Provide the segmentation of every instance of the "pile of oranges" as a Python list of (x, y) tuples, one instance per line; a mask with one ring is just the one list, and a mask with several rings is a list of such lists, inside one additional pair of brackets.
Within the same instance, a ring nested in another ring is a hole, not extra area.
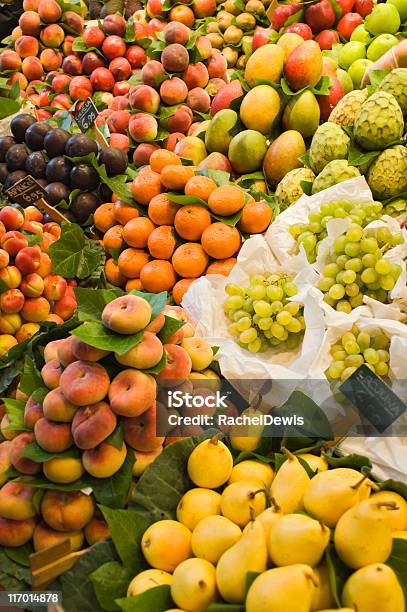
[[(103, 235), (102, 243), (108, 256), (105, 266), (105, 273), (107, 281), (128, 291), (134, 289), (152, 292), (171, 291), (175, 302), (179, 305), (184, 294), (195, 280), (205, 274), (221, 274), (228, 276), (236, 261), (236, 256), (242, 244), (242, 233), (251, 234), (265, 232), (272, 219), (272, 210), (264, 200), (257, 201), (243, 189), (237, 185), (230, 183), (219, 186), (212, 178), (198, 174), (195, 167), (182, 165), (181, 159), (174, 153), (160, 148), (151, 155), (150, 164), (142, 169), (133, 181), (131, 187), (133, 197), (141, 209), (145, 209), (145, 217), (138, 209), (119, 201), (102, 204), (94, 214), (94, 225)], [(173, 193), (189, 196), (188, 203), (183, 205), (170, 200)], [(226, 221), (237, 213), (240, 217), (236, 226)], [(218, 219), (225, 218), (225, 222)]]

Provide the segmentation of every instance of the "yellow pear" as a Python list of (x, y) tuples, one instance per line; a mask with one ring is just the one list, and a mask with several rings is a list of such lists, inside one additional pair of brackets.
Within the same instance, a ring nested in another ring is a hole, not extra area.
[[(319, 610), (316, 612), (355, 612), (354, 608), (350, 609), (352, 608), (332, 608), (328, 609)], [(168, 612), (173, 612), (171, 611), (170, 611)]]
[(392, 511), (395, 506), (388, 502), (373, 501), (369, 499), (359, 503), (345, 512), (337, 523), (334, 534), (334, 542), (337, 553), (346, 565), (354, 569), (358, 569), (373, 563), (384, 563), (391, 554), (392, 544), (392, 531), (387, 518), (387, 513)]
[(216, 581), (219, 592), (225, 601), (231, 603), (243, 603), (246, 595), (246, 580), (248, 572), (253, 572), (260, 573), (265, 572), (267, 564), (267, 551), (264, 531), (262, 526), (258, 521), (253, 521), (237, 543), (227, 550), (220, 558), (216, 567)]
[(363, 499), (369, 496), (372, 483), (359, 472), (349, 468), (338, 468), (321, 472), (317, 474), (311, 479), (305, 492), (303, 501), (305, 510), (316, 519), (320, 520), (329, 527), (334, 527), (342, 515), (350, 508)]
[(328, 470), (329, 466), (326, 460), (323, 456), (314, 455), (310, 453), (304, 453), (296, 456), (302, 459), (308, 464), (311, 469), (315, 472), (319, 471), (319, 472)]
[(195, 528), (192, 534), (191, 545), (194, 555), (210, 562), (216, 564), (223, 553), (240, 540), (242, 533), (240, 528), (226, 517), (218, 515), (214, 515), (205, 518), (200, 521)]
[(232, 472), (228, 481), (229, 484), (241, 480), (252, 480), (261, 481), (266, 488), (269, 488), (273, 479), (274, 475), (273, 469), (269, 464), (253, 460), (246, 460), (237, 464), (233, 467)]
[(265, 572), (255, 579), (249, 589), (246, 601), (246, 612), (309, 612), (311, 607), (312, 600), (317, 583), (317, 579), (311, 567), (303, 564), (298, 564), (290, 566), (272, 569)]
[(171, 586), (171, 596), (176, 605), (186, 609), (190, 612), (205, 612), (210, 604), (215, 601), (217, 592), (216, 588), (215, 569), (213, 565), (204, 559), (195, 558), (191, 558), (178, 565), (173, 574), (173, 578)]
[(393, 531), (392, 534), (392, 538), (395, 539), (402, 539), (407, 540), (407, 530), (405, 531)]
[(220, 514), (220, 503), (221, 495), (211, 489), (199, 488), (193, 488), (186, 492), (178, 503), (176, 514), (177, 520), (192, 531), (200, 520), (208, 516)]
[(207, 488), (211, 489), (220, 487), (229, 479), (233, 466), (233, 458), (229, 450), (224, 443), (220, 441), (216, 436), (210, 440), (206, 440), (197, 445), (190, 455), (188, 460), (187, 467), (188, 474), (193, 483), (199, 487)]
[(270, 557), (274, 564), (278, 566), (284, 566), (296, 564), (302, 564), (314, 567), (319, 563), (329, 542), (330, 530), (322, 524), (306, 515), (300, 514), (288, 514), (283, 516), (271, 527), (268, 542), (268, 549)]
[(278, 506), (273, 505), (262, 512), (256, 517), (256, 521), (259, 521), (263, 526), (266, 538), (266, 542), (270, 541), (269, 538), (270, 531), (272, 527), (283, 515)]
[(386, 515), (390, 523), (390, 525), (393, 531), (403, 531), (407, 530), (407, 502), (402, 496), (395, 492), (391, 491), (381, 491), (372, 495), (371, 500), (377, 501), (378, 500), (386, 502), (395, 502), (398, 507)]
[(128, 587), (127, 594), (128, 597), (132, 596), (136, 596), (152, 588), (163, 585), (171, 585), (172, 581), (172, 576), (170, 573), (156, 569), (148, 569), (136, 575), (130, 583)]
[(242, 528), (266, 509), (266, 492), (262, 482), (253, 480), (240, 480), (227, 486), (222, 493), (220, 502), (222, 515), (228, 518), (234, 523)]
[(278, 471), (273, 481), (270, 489), (270, 493), (283, 514), (288, 514), (303, 508), (303, 497), (308, 485), (310, 481), (309, 476), (298, 460), (297, 457), (288, 451), (285, 451), (287, 458)]
[(342, 594), (342, 602), (344, 606), (350, 607), (358, 612), (405, 612), (405, 601), (403, 592), (395, 573), (389, 566), (382, 564), (373, 564), (362, 568), (352, 574), (345, 584)]
[(315, 590), (312, 602), (311, 609), (312, 612), (321, 610), (328, 607), (335, 606), (335, 600), (332, 592), (330, 580), (328, 567), (324, 559), (314, 570), (314, 572), (317, 576), (318, 580), (318, 585)]
[(171, 573), (179, 563), (192, 556), (191, 541), (192, 534), (190, 530), (180, 523), (174, 520), (161, 520), (149, 526), (142, 536), (141, 545), (141, 549), (145, 559), (151, 567)]
[[(237, 450), (246, 451), (253, 451), (257, 449), (260, 443), (264, 427), (261, 425), (254, 425), (235, 425), (230, 432), (230, 441), (233, 448)], [(250, 406), (242, 412), (241, 416), (245, 415), (251, 418), (264, 414)]]

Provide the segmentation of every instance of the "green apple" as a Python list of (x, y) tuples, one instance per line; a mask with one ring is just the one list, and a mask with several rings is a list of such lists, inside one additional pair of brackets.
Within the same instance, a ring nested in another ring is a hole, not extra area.
[(356, 27), (352, 33), (350, 40), (351, 42), (356, 41), (363, 42), (361, 43), (367, 44), (366, 45), (370, 43), (371, 39), (369, 32), (368, 32), (363, 24), (360, 24), (360, 25)]
[(387, 0), (387, 3), (390, 4), (394, 5), (397, 9), (399, 13), (401, 20), (402, 24), (403, 23), (407, 20), (407, 0)]
[[(353, 83), (352, 79), (348, 73), (344, 70), (338, 67), (337, 72), (337, 77), (341, 84), (346, 94), (353, 90)], [(362, 60), (355, 60), (358, 61), (364, 61)]]
[(365, 46), (362, 42), (358, 41), (353, 41), (345, 44), (339, 51), (338, 56), (338, 60), (339, 66), (345, 70), (349, 68), (352, 63), (358, 59), (362, 59), (366, 57), (366, 50)]
[(392, 47), (398, 44), (398, 40), (397, 37), (391, 34), (382, 34), (376, 37), (369, 46), (367, 50), (367, 58), (373, 62), (379, 59), (383, 55)]
[(383, 33), (387, 33), (394, 34), (399, 30), (401, 22), (399, 13), (396, 7), (392, 4), (379, 4), (373, 9), (372, 13), (367, 16), (365, 20), (365, 27), (372, 35), (376, 36)]
[(352, 81), (355, 89), (360, 89), (362, 80), (366, 70), (373, 62), (368, 59), (359, 59), (352, 63), (348, 70), (348, 74)]

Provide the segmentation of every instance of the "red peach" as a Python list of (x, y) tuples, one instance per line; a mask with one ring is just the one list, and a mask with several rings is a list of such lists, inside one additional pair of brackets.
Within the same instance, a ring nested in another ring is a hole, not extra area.
[(47, 26), (41, 31), (40, 36), (41, 41), (46, 47), (60, 48), (64, 40), (65, 35), (62, 27), (54, 23)]
[(8, 519), (0, 517), (0, 545), (8, 547), (17, 547), (22, 546), (31, 540), (35, 527), (35, 519), (31, 518), (22, 521), (18, 520)]
[[(57, 387), (48, 392), (43, 401), (43, 416), (50, 420), (65, 423), (70, 423), (74, 417), (78, 407), (70, 403), (64, 396), (61, 391), (60, 387)], [(54, 362), (48, 362), (51, 364)]]
[(77, 13), (73, 11), (66, 11), (63, 17), (63, 21), (69, 29), (72, 32), (79, 36), (82, 34), (84, 27), (84, 20), (82, 16)]
[(97, 363), (89, 362), (80, 360), (72, 363), (63, 371), (60, 381), (61, 390), (67, 399), (74, 404), (78, 406), (84, 406), (102, 401), (107, 394), (110, 382), (109, 377), (105, 369)]
[(126, 50), (126, 45), (123, 39), (115, 35), (111, 35), (106, 37), (102, 45), (102, 51), (105, 56), (109, 61), (117, 57), (124, 57)]
[(122, 448), (119, 450), (115, 447), (103, 441), (97, 448), (89, 450), (85, 450), (82, 455), (83, 466), (88, 473), (96, 478), (106, 478), (111, 476), (121, 468), (127, 456), (127, 449), (125, 444), (123, 443)]
[(8, 79), (7, 84), (11, 86), (12, 85), (17, 81), (18, 81), (20, 89), (21, 90), (25, 91), (28, 85), (28, 81), (26, 77), (21, 73), (19, 72), (15, 72), (17, 73), (12, 74), (10, 78)]
[(65, 367), (74, 362), (76, 358), (72, 351), (73, 339), (73, 335), (68, 337), (60, 340), (58, 343), (56, 351), (56, 357), (61, 364)]
[(167, 122), (167, 128), (170, 133), (177, 132), (186, 133), (190, 127), (192, 123), (193, 117), (192, 111), (186, 106), (182, 106), (177, 108), (171, 117), (168, 118)]
[(161, 62), (163, 66), (166, 71), (171, 73), (176, 72), (184, 72), (189, 64), (189, 57), (188, 50), (183, 46), (177, 43), (174, 43), (169, 45), (162, 51), (161, 56)]
[(41, 22), (40, 17), (38, 13), (34, 11), (25, 11), (20, 17), (18, 22), (21, 29), (23, 35), (38, 36), (40, 32), (41, 28)]
[(62, 371), (61, 363), (56, 359), (54, 359), (47, 362), (42, 368), (41, 373), (43, 380), (45, 384), (48, 388), (53, 389), (57, 388), (59, 384)]
[(94, 70), (91, 75), (90, 80), (92, 86), (95, 90), (100, 91), (110, 91), (113, 87), (115, 82), (112, 74), (107, 68), (103, 67), (99, 67)]
[(48, 342), (44, 349), (43, 358), (46, 363), (52, 360), (57, 359), (58, 345), (64, 340), (62, 339), (60, 340), (56, 340)]
[(146, 6), (146, 10), (148, 15), (151, 19), (157, 17), (164, 17), (163, 4), (163, 0), (148, 0)]
[(164, 437), (157, 436), (157, 430), (156, 407), (155, 403), (149, 409), (139, 416), (124, 419), (124, 438), (127, 444), (136, 450), (144, 452), (149, 452), (153, 451), (162, 445), (164, 441)]
[(140, 85), (133, 90), (130, 94), (129, 99), (130, 107), (139, 111), (155, 114), (157, 113), (160, 106), (160, 97), (158, 93), (151, 86), (145, 85)]
[[(66, 94), (57, 94), (52, 101), (50, 105), (51, 107), (56, 108), (60, 110), (69, 110), (72, 105), (72, 99)], [(52, 240), (48, 234), (44, 231), (44, 242), (39, 245), (44, 252), (46, 252), (48, 247)]]
[(2, 313), (11, 314), (20, 312), (23, 307), (25, 301), (24, 294), (18, 289), (10, 289), (0, 294), (0, 305)]
[(122, 57), (116, 57), (110, 62), (109, 66), (109, 70), (113, 76), (116, 81), (124, 81), (129, 78), (132, 73), (132, 69), (130, 64), (126, 58)]
[(36, 57), (28, 57), (23, 60), (22, 67), (22, 71), (24, 76), (30, 81), (36, 80), (42, 78), (44, 74), (44, 69), (42, 64), (40, 60)]
[(217, 5), (216, 0), (194, 0), (194, 3), (192, 7), (195, 15), (199, 19), (213, 16), (216, 12), (216, 7)]
[(207, 61), (207, 68), (210, 78), (216, 78), (214, 77), (222, 78), (225, 73), (227, 69), (227, 62), (224, 56), (220, 53), (214, 52), (211, 56)]
[(113, 379), (109, 389), (109, 399), (112, 410), (117, 414), (125, 416), (136, 416), (143, 413), (152, 405), (155, 400), (156, 392), (156, 384), (155, 380), (152, 376), (133, 369), (128, 369), (122, 371)]
[(132, 45), (127, 48), (127, 50), (125, 54), (125, 58), (129, 61), (132, 69), (140, 68), (144, 65), (147, 60), (147, 57), (144, 49), (138, 45)]
[[(209, 78), (216, 75), (210, 75), (206, 66), (201, 62), (194, 64), (190, 64), (183, 73), (182, 77), (187, 86), (189, 90), (198, 87), (204, 88), (208, 84)], [(207, 61), (209, 62), (211, 58)]]
[(69, 491), (47, 490), (44, 495), (41, 504), (41, 512), (43, 519), (51, 528), (61, 532), (80, 530), (88, 523), (94, 514), (95, 508), (93, 497), (85, 494), (79, 491)]
[(146, 332), (150, 332), (154, 334), (156, 334), (164, 327), (165, 323), (165, 316), (163, 312), (161, 312), (153, 319), (145, 329), (144, 331)]
[(24, 458), (22, 454), (26, 447), (36, 441), (34, 433), (25, 432), (20, 434), (13, 439), (10, 450), (10, 459), (11, 463), (16, 470), (24, 474), (28, 474), (32, 475), (41, 471), (41, 464), (33, 462), (32, 460)]
[(105, 61), (96, 53), (91, 51), (85, 54), (82, 59), (82, 68), (86, 75), (90, 75), (96, 68), (105, 67)]
[(13, 41), (18, 40), (16, 39), (20, 37), (23, 35), (20, 27), (18, 26), (17, 26), (12, 30), (11, 35)]
[(166, 78), (164, 66), (159, 62), (155, 60), (149, 60), (143, 67), (141, 71), (141, 77), (144, 84), (155, 88), (159, 87), (162, 82)]
[(30, 11), (28, 10), (37, 11), (38, 13), (39, 0), (23, 0), (23, 7), (24, 11)]
[(20, 55), (15, 51), (9, 50), (7, 49), (2, 51), (0, 55), (0, 71), (2, 72), (8, 70), (19, 70), (22, 64)]
[(196, 41), (196, 46), (198, 50), (199, 54), (203, 60), (207, 59), (211, 56), (212, 52), (212, 45), (209, 39), (205, 36), (199, 36)]
[(188, 90), (187, 86), (183, 80), (177, 77), (172, 78), (167, 80), (162, 83), (160, 89), (160, 94), (161, 98), (165, 104), (172, 105), (178, 104), (184, 102), (186, 99), (188, 94)]
[(92, 449), (101, 443), (115, 430), (117, 422), (116, 416), (109, 406), (106, 402), (98, 402), (98, 403), (80, 408), (75, 415), (72, 422), (72, 432), (74, 441), (77, 447), (83, 450)]
[(56, 23), (61, 17), (62, 11), (58, 3), (54, 0), (40, 0), (38, 7), (38, 13), (41, 19), (45, 23)]
[(121, 134), (111, 133), (109, 143), (111, 147), (122, 149), (126, 154), (129, 150), (130, 143), (129, 138), (127, 135)]
[(148, 36), (153, 37), (151, 38), (156, 39), (156, 33), (162, 31), (166, 25), (167, 25), (165, 21), (161, 21), (163, 20), (157, 18), (153, 18), (148, 22), (148, 26), (147, 28), (148, 32)]
[(21, 311), (21, 316), (27, 321), (37, 323), (45, 320), (49, 314), (50, 310), (50, 304), (45, 298), (41, 297), (35, 298), (28, 298), (25, 303)]
[(110, 102), (109, 106), (109, 110), (115, 111), (128, 109), (129, 105), (129, 100), (127, 95), (118, 95), (120, 96), (115, 96), (114, 99)]
[(163, 348), (160, 340), (152, 332), (144, 331), (143, 339), (140, 343), (122, 355), (115, 353), (116, 360), (123, 365), (132, 367), (138, 369), (146, 369), (155, 366), (161, 359), (163, 355)]
[(73, 354), (78, 360), (91, 361), (98, 361), (109, 354), (109, 351), (104, 350), (93, 347), (87, 344), (78, 338), (72, 336), (71, 349)]
[(208, 93), (203, 89), (198, 87), (190, 90), (187, 98), (187, 104), (189, 108), (194, 111), (205, 113), (209, 110), (211, 101)]
[(43, 411), (42, 405), (32, 396), (30, 396), (27, 401), (25, 406), (24, 413), (24, 424), (28, 427), (33, 428), (35, 424), (38, 420), (44, 416)]
[(102, 315), (102, 322), (108, 328), (120, 334), (134, 334), (143, 329), (147, 326), (151, 319), (151, 307), (149, 303), (142, 298), (132, 294), (128, 294), (115, 299), (105, 306)]
[(73, 442), (71, 431), (70, 423), (55, 422), (43, 417), (37, 421), (34, 427), (35, 438), (39, 446), (48, 452), (63, 452), (72, 446)]
[(188, 42), (189, 38), (191, 32), (189, 28), (183, 24), (178, 22), (171, 22), (167, 25), (166, 25), (163, 31), (164, 39), (167, 44), (178, 43), (184, 45)]
[(75, 37), (71, 35), (67, 35), (63, 43), (62, 48), (63, 55), (66, 56), (73, 54), (73, 48), (72, 50), (74, 39), (75, 41)]
[(67, 55), (64, 59), (62, 64), (62, 68), (63, 72), (69, 75), (73, 76), (77, 76), (82, 74), (82, 62), (80, 58), (74, 55)]
[(137, 113), (130, 118), (129, 125), (129, 132), (131, 137), (137, 142), (146, 142), (153, 141), (157, 137), (158, 129), (158, 125), (157, 121), (153, 116), (143, 113)]
[(105, 34), (99, 27), (95, 26), (90, 26), (85, 29), (82, 36), (87, 47), (93, 47), (100, 48), (105, 38)]
[(148, 165), (151, 156), (154, 151), (160, 148), (159, 145), (152, 143), (141, 143), (135, 148), (133, 155), (133, 160), (136, 166), (139, 167)]
[(18, 209), (12, 206), (6, 206), (0, 210), (0, 220), (4, 225), (5, 229), (8, 231), (13, 230), (17, 230), (21, 228), (24, 222), (24, 216), (22, 212)]
[(216, 94), (212, 100), (211, 107), (211, 113), (212, 117), (220, 110), (230, 108), (230, 105), (233, 100), (243, 95), (243, 90), (239, 81), (238, 80), (234, 80), (223, 88)]
[(178, 384), (187, 379), (191, 371), (192, 367), (191, 359), (186, 351), (180, 345), (166, 344), (165, 343), (164, 348), (167, 359), (167, 364), (157, 378), (160, 381), (164, 381), (166, 385), (171, 386), (175, 383)]
[(170, 151), (174, 152), (176, 147), (177, 143), (184, 138), (185, 138), (185, 134), (183, 134), (179, 132), (174, 132), (166, 139), (165, 144), (165, 148)]
[(63, 74), (57, 74), (52, 80), (51, 84), (53, 89), (56, 93), (64, 93), (69, 90), (69, 84), (71, 80), (71, 77), (67, 75)]
[(131, 115), (128, 111), (124, 110), (118, 110), (112, 112), (108, 118), (107, 123), (109, 129), (112, 133), (116, 133), (125, 134), (128, 128)]
[(22, 249), (28, 246), (28, 242), (25, 236), (21, 232), (17, 231), (8, 231), (1, 237), (0, 242), (1, 247), (9, 253), (9, 255), (15, 256)]
[(71, 81), (69, 85), (69, 94), (74, 101), (79, 100), (84, 100), (91, 96), (93, 92), (93, 88), (92, 77), (90, 81), (86, 76), (75, 76)]
[(123, 36), (126, 30), (126, 22), (124, 18), (120, 15), (116, 14), (112, 14), (107, 16), (103, 19), (102, 25), (103, 29), (108, 35), (112, 35)]
[(40, 251), (35, 247), (25, 247), (18, 252), (15, 259), (15, 264), (22, 273), (23, 274), (30, 274), (35, 272), (39, 268), (40, 262)]
[(26, 58), (31, 56), (36, 57), (39, 51), (39, 44), (37, 39), (31, 36), (23, 35), (16, 40), (15, 45), (15, 50), (18, 55), (22, 58)]

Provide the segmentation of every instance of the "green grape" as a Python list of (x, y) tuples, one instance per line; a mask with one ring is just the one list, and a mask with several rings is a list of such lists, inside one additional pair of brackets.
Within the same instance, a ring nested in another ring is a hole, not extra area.
[(272, 338), (272, 335), (270, 330), (266, 330), (263, 332), (266, 339), (268, 339)]
[(326, 215), (321, 221), (321, 227), (326, 228), (326, 227), (330, 220), (332, 220), (334, 217), (331, 215)]
[(244, 305), (242, 309), (249, 313), (253, 312), (253, 302), (252, 298), (246, 298)]
[(366, 254), (362, 256), (362, 264), (364, 268), (368, 268), (370, 267), (374, 268), (376, 264), (377, 260), (377, 259), (376, 255), (372, 254)]
[(389, 261), (388, 260), (382, 258), (382, 259), (378, 260), (375, 265), (375, 271), (380, 275), (388, 275), (390, 274), (391, 266)]
[(320, 207), (320, 214), (325, 216), (326, 215), (330, 215), (333, 211), (335, 206), (334, 203), (322, 203)]
[(367, 348), (363, 353), (365, 360), (368, 364), (375, 365), (379, 362), (379, 356), (377, 352), (374, 348)]
[(273, 284), (275, 284), (281, 281), (281, 276), (278, 274), (272, 274), (267, 277), (267, 282)]
[(400, 233), (394, 234), (391, 238), (390, 242), (393, 247), (398, 245), (403, 244), (404, 240), (402, 234)]
[(326, 277), (330, 277), (335, 278), (338, 273), (339, 273), (340, 269), (336, 263), (330, 263), (325, 266), (323, 270), (323, 275)]
[(360, 292), (359, 294), (353, 297), (351, 297), (349, 301), (353, 309), (354, 309), (362, 305), (363, 303), (363, 296)]
[(238, 295), (240, 296), (244, 296), (245, 294), (245, 289), (237, 285), (229, 283), (226, 287), (225, 289), (226, 293), (230, 296)]
[(255, 353), (259, 352), (262, 346), (262, 343), (259, 337), (254, 340), (255, 341), (249, 342), (248, 347), (247, 347), (250, 352)]
[(326, 303), (330, 306), (334, 308), (336, 304), (336, 300), (330, 298), (328, 294), (325, 294), (324, 298), (323, 298)]
[(275, 322), (274, 322), (271, 327), (271, 332), (274, 337), (280, 340), (285, 337), (285, 330), (283, 326)]
[(339, 255), (336, 259), (336, 262), (337, 264), (340, 268), (341, 269), (345, 268), (347, 261), (349, 261), (350, 258), (345, 254), (341, 254), (343, 255)]
[(247, 316), (247, 313), (243, 310), (237, 310), (233, 315), (233, 319), (235, 322), (240, 320), (243, 317)]
[(333, 352), (331, 348), (331, 354), (334, 360), (337, 361), (344, 361), (347, 356), (347, 354), (345, 350), (342, 349), (344, 348), (341, 348), (334, 351)]
[(284, 307), (284, 309), (294, 316), (297, 315), (300, 310), (301, 306), (301, 304), (297, 302), (287, 302)]
[(281, 344), (281, 340), (273, 336), (271, 336), (270, 340), (269, 338), (269, 343), (273, 346), (279, 346), (277, 345)]
[(360, 242), (360, 247), (363, 253), (375, 253), (378, 248), (378, 244), (376, 239), (373, 237), (364, 237)]
[(371, 339), (369, 334), (366, 332), (360, 332), (357, 336), (357, 342), (362, 352), (365, 350), (370, 347), (370, 343)]
[(242, 318), (236, 323), (238, 331), (241, 332), (242, 332), (249, 329), (251, 327), (252, 323), (251, 317), (250, 319), (248, 316)]
[(343, 361), (335, 361), (328, 367), (327, 374), (328, 378), (334, 379), (339, 379), (341, 376), (345, 368), (345, 362)]
[(300, 236), (299, 240), (301, 244), (303, 244), (306, 253), (308, 253), (312, 252), (315, 247), (317, 243), (317, 240), (315, 234), (307, 235), (304, 234)]
[(372, 207), (375, 213), (378, 213), (382, 211), (383, 207), (382, 203), (380, 202), (375, 202), (377, 201), (373, 202)]
[(335, 253), (343, 253), (346, 245), (346, 236), (342, 235), (341, 235), (334, 240), (333, 247)]
[(255, 301), (253, 305), (255, 313), (259, 315), (261, 317), (269, 317), (272, 313), (272, 308), (270, 303), (263, 300), (258, 300), (260, 301)]
[(255, 274), (250, 277), (250, 283), (251, 285), (262, 284), (266, 281), (266, 277), (264, 275), (260, 274)]
[(358, 285), (359, 289), (363, 287), (364, 285), (363, 281), (361, 279), (361, 275), (359, 274), (357, 274), (355, 281), (356, 284)]
[(344, 347), (345, 350), (348, 355), (354, 355), (358, 354), (362, 351), (356, 341), (347, 341), (349, 342), (345, 342)]
[(356, 284), (358, 283), (352, 283), (345, 286), (345, 291), (346, 295), (350, 297), (354, 297), (358, 295), (359, 293), (359, 286)]
[(287, 339), (286, 342), (286, 346), (288, 351), (295, 349), (298, 345), (300, 337), (298, 334), (289, 334)]
[(389, 338), (384, 334), (379, 334), (371, 338), (371, 347), (377, 350), (380, 349), (387, 349), (389, 345)]
[(257, 314), (254, 314), (252, 318), (253, 323), (256, 325), (258, 325), (259, 320), (260, 322), (261, 316)]
[(319, 234), (321, 232), (322, 228), (321, 223), (317, 221), (313, 222), (310, 222), (308, 226), (309, 230), (315, 234)]
[(389, 367), (387, 363), (383, 362), (378, 362), (380, 363), (375, 364), (374, 369), (375, 373), (379, 376), (387, 376), (387, 375), (389, 371)]
[(333, 278), (329, 277), (324, 277), (319, 280), (317, 286), (322, 292), (328, 292), (331, 287), (335, 284), (335, 280)]
[(367, 284), (376, 282), (378, 278), (378, 275), (374, 268), (365, 268), (361, 274), (361, 279), (363, 283)]
[(283, 310), (277, 314), (276, 319), (277, 323), (281, 324), (279, 325), (287, 326), (293, 319), (292, 315), (287, 311)]
[(345, 293), (345, 289), (343, 285), (338, 284), (334, 284), (329, 290), (328, 293), (329, 297), (334, 300), (340, 300), (344, 297)]
[(286, 324), (285, 327), (288, 332), (296, 334), (300, 332), (303, 328), (300, 321), (297, 319), (293, 318), (290, 322), (291, 323)]
[(357, 369), (358, 368), (354, 367), (350, 366), (352, 367), (346, 367), (343, 371), (341, 376), (341, 380), (344, 381), (348, 379)]
[(239, 333), (240, 333), (236, 323), (232, 323), (228, 328), (229, 333), (233, 335), (239, 335)]
[(377, 280), (377, 281), (373, 283), (369, 283), (366, 285), (370, 292), (371, 291), (375, 291), (381, 288), (381, 285), (379, 280)]
[(305, 330), (305, 319), (303, 315), (300, 316), (298, 316), (297, 319), (300, 323), (303, 330), (304, 328)]
[(377, 353), (379, 357), (379, 361), (384, 362), (388, 362), (390, 359), (390, 355), (388, 351), (389, 350), (381, 349), (377, 349)]
[(345, 272), (345, 270), (342, 270), (336, 275), (335, 282), (342, 285), (345, 284), (343, 278), (343, 276)]
[(321, 218), (322, 220), (322, 214), (321, 216), (322, 210), (322, 205), (321, 208), (320, 212), (311, 212), (308, 217), (309, 221), (312, 222), (320, 222)]
[(356, 279), (356, 273), (355, 271), (350, 269), (347, 269), (343, 272), (342, 279), (345, 284), (349, 284), (353, 283)]
[(363, 265), (361, 259), (357, 258), (350, 258), (345, 264), (345, 270), (351, 270), (349, 271), (359, 272), (363, 269)]
[(280, 301), (278, 300), (271, 302), (272, 314), (276, 314), (282, 310), (283, 308), (283, 303)]
[(337, 218), (345, 218), (347, 217), (347, 213), (345, 209), (338, 207), (334, 212), (334, 217)]
[(381, 288), (375, 292), (376, 294), (376, 300), (381, 301), (379, 302), (385, 303), (387, 300), (388, 295), (387, 291)]
[(231, 309), (241, 309), (244, 305), (245, 301), (243, 297), (238, 295), (235, 295), (228, 297), (225, 302), (225, 304), (226, 308)]
[(351, 223), (346, 233), (346, 238), (351, 242), (357, 242), (361, 240), (363, 236), (363, 229), (360, 225), (353, 223)]
[(266, 290), (266, 294), (268, 298), (272, 301), (278, 300), (282, 300), (284, 296), (284, 292), (282, 288), (276, 285), (269, 285)]
[(342, 335), (341, 339), (341, 343), (344, 348), (345, 344), (345, 343), (352, 342), (356, 342), (356, 336), (351, 332), (346, 332)]
[(288, 281), (287, 281), (283, 283), (283, 288), (287, 297), (291, 297), (297, 294), (298, 293), (298, 289), (294, 282)]
[(245, 330), (246, 331), (242, 331), (239, 337), (240, 342), (247, 344), (254, 341), (257, 337), (257, 331), (255, 328), (251, 327), (250, 328)]
[(266, 287), (263, 285), (259, 284), (251, 286), (248, 290), (248, 295), (254, 300), (259, 300), (263, 299), (266, 295)]
[(364, 363), (364, 359), (362, 355), (360, 354), (350, 354), (352, 355), (348, 355), (345, 359), (345, 366), (348, 367), (354, 367), (358, 368), (359, 367)]
[(360, 243), (358, 242), (348, 242), (345, 246), (344, 251), (346, 255), (353, 258), (357, 256), (360, 252), (361, 250)]
[(352, 309), (352, 307), (349, 301), (345, 300), (341, 300), (337, 302), (336, 306), (336, 310), (340, 312), (343, 312), (348, 314), (351, 313)]
[(397, 280), (401, 272), (401, 268), (399, 265), (395, 264), (391, 264), (391, 266), (390, 275), (396, 280)]
[(389, 243), (391, 242), (393, 237), (390, 231), (387, 227), (381, 227), (376, 230), (376, 237), (378, 242), (383, 243)]
[(260, 318), (259, 322), (258, 323), (258, 327), (262, 330), (269, 330), (273, 322), (273, 319), (270, 317), (266, 317), (264, 318)]
[(396, 282), (394, 278), (389, 274), (387, 275), (381, 276), (379, 281), (380, 283), (380, 288), (381, 288), (387, 291), (391, 291), (394, 287)]

